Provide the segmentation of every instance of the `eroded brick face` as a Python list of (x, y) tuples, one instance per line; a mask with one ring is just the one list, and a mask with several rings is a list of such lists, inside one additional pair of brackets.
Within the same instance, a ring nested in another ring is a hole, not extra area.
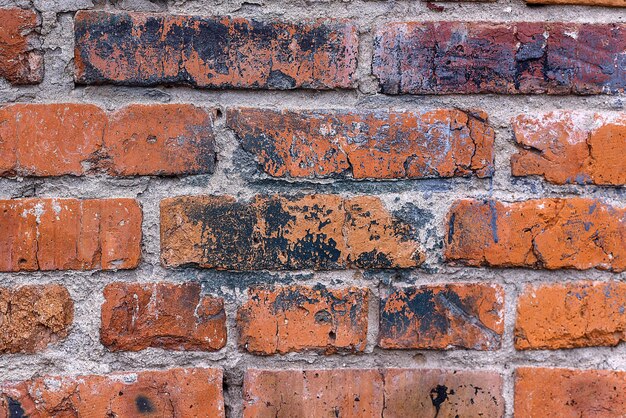
[(210, 111), (186, 104), (155, 104), (151, 105), (133, 104), (109, 115), (95, 105), (66, 103), (62, 104), (13, 104), (0, 109), (0, 150), (4, 158), (0, 162), (0, 176), (59, 176), (68, 174), (78, 176), (104, 173), (114, 176), (199, 174), (213, 172), (216, 158), (213, 125), (215, 110)]
[(445, 255), (447, 260), (472, 266), (523, 267), (554, 269), (568, 268), (577, 269), (596, 268), (618, 272), (626, 270), (626, 218), (624, 209), (613, 207), (598, 200), (578, 198), (562, 199), (541, 199), (510, 203), (494, 201), (461, 200), (455, 203), (448, 214)]
[(541, 175), (548, 181), (557, 184), (575, 183), (584, 184), (612, 185), (617, 186), (626, 184), (626, 160), (623, 156), (626, 151), (626, 114), (607, 116), (586, 112), (556, 111), (536, 117), (521, 115), (513, 120), (513, 127), (516, 141), (522, 148), (518, 153), (512, 156), (511, 161), (512, 174), (516, 176)]
[(0, 200), (0, 271), (71, 270), (109, 270), (134, 268), (138, 265), (141, 253), (141, 232), (142, 214), (138, 202), (133, 199), (95, 199), (91, 200), (36, 198)]
[(515, 333), (515, 348), (520, 349), (555, 349), (600, 346), (615, 346), (626, 338), (626, 286), (619, 282), (591, 282), (585, 281), (562, 284), (528, 286), (518, 300)]
[(224, 347), (226, 343), (226, 318), (223, 299), (214, 297), (201, 295), (201, 285), (194, 283), (179, 285), (164, 283), (140, 284), (114, 283), (107, 286), (104, 291), (105, 302), (102, 306), (100, 338), (103, 345), (113, 351), (136, 351), (151, 347), (175, 350), (192, 350), (215, 351)]
[(568, 418), (587, 417), (610, 418), (623, 417), (626, 413), (626, 373), (622, 371), (593, 370), (552, 369), (546, 368), (518, 368), (516, 372), (515, 395), (515, 416), (523, 418), (545, 417), (550, 418)]
[(97, 84), (106, 83), (143, 86), (159, 84), (188, 85), (198, 87), (276, 89), (311, 88), (315, 89), (352, 88), (359, 43), (355, 26), (346, 21), (326, 20), (296, 24), (273, 21), (260, 21), (241, 18), (158, 15), (135, 13), (112, 13), (97, 11), (92, 12), (82, 11), (77, 14), (75, 21), (75, 48), (76, 80), (82, 84)]
[(0, 78), (4, 78), (10, 83), (19, 85), (24, 84), (35, 84), (41, 82), (43, 78), (43, 53), (38, 47), (39, 41), (34, 31), (39, 27), (39, 18), (34, 11), (14, 8), (0, 9), (0, 46)]
[(424, 258), (420, 245), (413, 239), (411, 226), (393, 217), (378, 198), (366, 196), (347, 199), (334, 195), (311, 195), (300, 198), (275, 196), (257, 196), (250, 202), (238, 202), (230, 196), (183, 196), (161, 201), (161, 258), (164, 265), (171, 267), (192, 264), (207, 268), (234, 270), (246, 270), (339, 269), (351, 266), (362, 268), (403, 268), (419, 266)]
[(229, 110), (227, 124), (235, 131), (243, 148), (256, 157), (264, 171), (273, 177), (302, 177), (306, 178), (348, 176), (358, 179), (392, 179), (466, 176), (474, 174), (480, 177), (489, 177), (493, 170), (493, 150), (494, 132), (487, 123), (487, 115), (480, 110), (469, 112), (453, 109), (443, 109), (421, 112), (406, 112), (382, 110), (299, 111), (241, 108)]
[(48, 346), (66, 338), (73, 320), (74, 310), (74, 304), (66, 288), (62, 286), (53, 284), (49, 285), (35, 285), (23, 286), (15, 289), (9, 288), (0, 288), (0, 353), (32, 353), (43, 350)]
[(484, 350), (500, 349), (504, 323), (504, 294), (501, 287), (493, 285), (469, 284), (414, 287), (382, 291), (380, 310), (379, 346), (388, 349), (441, 349), (460, 348)]
[(389, 94), (466, 94), (471, 93), (530, 94), (595, 94), (624, 92), (626, 85), (626, 74), (622, 57), (626, 48), (625, 24), (531, 23), (444, 22), (410, 22), (383, 25), (376, 33), (372, 71), (379, 80), (382, 92)]
[(366, 289), (352, 288), (333, 290), (322, 287), (290, 286), (286, 287), (268, 288), (258, 287), (249, 289), (249, 301), (238, 310), (237, 321), (240, 347), (252, 353), (268, 355), (308, 350), (318, 350), (330, 354), (340, 351), (355, 352), (362, 352), (367, 344), (368, 294)]
[(159, 371), (132, 372), (107, 375), (69, 376), (49, 376), (13, 384), (0, 385), (0, 417), (26, 416), (36, 418), (53, 417), (137, 417), (141, 416), (158, 417), (201, 417), (205, 418), (224, 417), (224, 411), (222, 387), (222, 371), (217, 369), (174, 369)]

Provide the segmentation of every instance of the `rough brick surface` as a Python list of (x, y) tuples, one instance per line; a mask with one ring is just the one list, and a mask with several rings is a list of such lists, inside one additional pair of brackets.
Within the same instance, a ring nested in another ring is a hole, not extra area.
[(20, 287), (16, 289), (6, 288), (0, 288), (0, 353), (33, 353), (44, 349), (49, 345), (64, 339), (68, 335), (73, 319), (74, 307), (73, 302), (67, 290), (63, 286), (51, 284), (38, 286), (34, 285)]
[(619, 282), (572, 282), (574, 283), (533, 286), (528, 286), (519, 299), (515, 329), (515, 348), (520, 349), (553, 349), (598, 346), (614, 346), (626, 339), (626, 285)]
[(557, 111), (536, 117), (522, 115), (513, 120), (513, 127), (516, 141), (524, 148), (511, 157), (512, 174), (516, 176), (542, 175), (546, 180), (557, 184), (576, 183), (580, 184), (619, 185), (626, 185), (626, 159), (622, 157), (626, 152), (626, 113), (615, 116), (607, 116), (585, 112)]
[(440, 22), (411, 22), (382, 25), (375, 37), (375, 50), (373, 60), (373, 74), (378, 77), (383, 92), (389, 94), (505, 93), (592, 94), (625, 92), (626, 74), (623, 55), (626, 50), (626, 24), (534, 23)]
[(105, 301), (102, 306), (100, 338), (103, 345), (114, 351), (126, 350), (136, 351), (151, 347), (176, 350), (194, 350), (215, 351), (224, 347), (226, 343), (226, 318), (223, 299), (201, 295), (201, 285), (194, 283), (178, 285), (166, 283), (141, 284), (114, 283), (107, 286), (104, 291)]
[(75, 21), (75, 61), (77, 82), (83, 84), (107, 83), (143, 86), (161, 84), (183, 84), (197, 87), (281, 89), (308, 88), (320, 89), (353, 87), (353, 77), (356, 67), (358, 44), (355, 26), (347, 22), (329, 20), (295, 24), (272, 21), (263, 22), (241, 18), (156, 15), (133, 13), (110, 14), (110, 12), (78, 12)]
[(231, 196), (186, 196), (166, 199), (161, 202), (161, 258), (165, 266), (197, 265), (202, 267), (233, 270), (340, 269), (352, 266), (363, 268), (415, 267), (424, 260), (420, 245), (412, 239), (412, 227), (390, 215), (379, 198), (366, 196), (345, 199), (335, 195), (311, 195), (306, 197), (257, 196), (250, 202), (238, 202)]
[(213, 132), (214, 113), (191, 105), (177, 104), (130, 105), (110, 115), (94, 105), (65, 103), (61, 104), (15, 104), (0, 109), (0, 150), (4, 158), (0, 162), (0, 176), (57, 176), (69, 174), (77, 176), (104, 173), (116, 176), (151, 175), (168, 175), (212, 173), (215, 165), (215, 140)]
[(504, 323), (504, 293), (500, 286), (476, 284), (455, 284), (442, 286), (427, 286), (398, 289), (383, 292), (380, 308), (379, 346), (388, 349), (437, 349), (462, 348), (484, 350), (500, 349)]
[(544, 417), (549, 418), (574, 418), (583, 417), (606, 418), (618, 418), (626, 415), (626, 372), (604, 370), (584, 370), (533, 368), (519, 368), (516, 372), (515, 395), (515, 416), (522, 418)]
[(489, 177), (493, 170), (493, 150), (494, 132), (487, 123), (487, 115), (483, 112), (442, 109), (422, 112), (406, 112), (382, 110), (371, 111), (359, 110), (278, 111), (267, 109), (229, 109), (227, 123), (236, 133), (244, 149), (256, 156), (264, 171), (274, 177), (328, 177), (352, 175), (354, 179), (392, 179), (466, 176), (475, 174), (479, 177)]
[(470, 416), (499, 417), (503, 415), (502, 382), (498, 374), (479, 372), (458, 372), (441, 370), (397, 369), (335, 369), (331, 370), (247, 370), (244, 381), (244, 417), (318, 417), (335, 416), (358, 417), (455, 416)]
[(462, 200), (455, 203), (448, 214), (445, 256), (447, 260), (472, 266), (523, 267), (554, 269), (566, 268), (581, 269), (595, 268), (619, 272), (626, 270), (626, 210), (613, 207), (595, 199), (571, 198), (567, 199), (541, 199), (510, 203), (492, 201)]
[(137, 417), (141, 416), (158, 417), (190, 417), (205, 418), (224, 417), (224, 411), (222, 387), (222, 371), (217, 369), (174, 369), (159, 371), (66, 377), (49, 376), (19, 383), (0, 386), (0, 418), (23, 417)]
[(250, 352), (264, 355), (309, 350), (322, 350), (329, 354), (339, 351), (361, 352), (366, 348), (368, 323), (368, 294), (366, 289), (352, 288), (332, 290), (321, 287), (290, 286), (275, 288), (264, 288), (260, 287), (249, 289), (249, 301), (238, 310), (237, 319), (240, 347)]
[(0, 77), (13, 84), (33, 84), (41, 82), (43, 78), (43, 52), (38, 47), (35, 31), (40, 23), (35, 11), (10, 8), (6, 9), (0, 8), (0, 20), (2, 24), (0, 28)]
[(141, 253), (141, 232), (142, 212), (136, 200), (132, 199), (97, 199), (91, 200), (35, 198), (0, 201), (0, 271), (69, 270), (85, 270), (102, 269), (106, 270), (134, 268), (138, 265)]

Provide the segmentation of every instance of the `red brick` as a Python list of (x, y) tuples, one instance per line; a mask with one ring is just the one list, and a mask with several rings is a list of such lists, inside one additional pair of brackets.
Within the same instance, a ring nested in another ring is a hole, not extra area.
[(222, 371), (217, 369), (173, 369), (161, 371), (153, 371), (118, 373), (109, 375), (67, 376), (60, 377), (48, 376), (14, 384), (6, 384), (0, 387), (0, 418), (19, 416), (36, 418), (51, 417), (134, 417), (142, 416), (157, 417), (209, 418), (224, 417), (224, 410), (222, 386)]
[(554, 349), (599, 346), (614, 346), (626, 339), (626, 284), (618, 282), (594, 282), (585, 281), (563, 284), (555, 284), (536, 286), (528, 286), (520, 297), (518, 303), (515, 330), (515, 348), (520, 349)]
[(626, 185), (626, 159), (622, 158), (626, 151), (626, 113), (615, 116), (607, 116), (586, 112), (556, 111), (536, 117), (521, 115), (513, 120), (513, 127), (516, 141), (523, 148), (511, 158), (512, 173), (516, 176), (541, 175), (549, 182), (557, 184), (575, 183), (584, 184), (590, 183), (601, 185)]
[(223, 299), (209, 296), (201, 296), (201, 286), (196, 283), (178, 285), (166, 283), (142, 284), (120, 283), (108, 284), (104, 290), (105, 301), (102, 306), (100, 338), (103, 345), (114, 351), (137, 351), (150, 347), (177, 350), (194, 350), (215, 351), (224, 347), (226, 343), (226, 318)]
[(455, 203), (448, 216), (445, 258), (450, 261), (472, 266), (513, 267), (525, 267), (555, 269), (565, 268), (582, 269), (596, 268), (618, 272), (626, 270), (626, 210), (613, 207), (598, 200), (578, 198), (564, 199), (541, 199), (510, 203), (492, 201), (462, 200)]
[[(83, 175), (104, 173), (115, 176), (150, 175), (170, 175), (212, 173), (215, 165), (215, 141), (213, 130), (214, 110), (210, 112), (194, 106), (181, 104), (131, 105), (109, 115), (94, 105), (65, 103), (61, 104), (15, 104), (0, 109), (0, 150), (5, 157), (0, 162), (0, 175), (38, 176)], [(35, 125), (42, 129), (31, 129)]]
[(345, 199), (336, 195), (311, 195), (303, 197), (269, 196), (258, 195), (250, 202), (238, 202), (231, 196), (184, 196), (166, 199), (161, 202), (161, 259), (165, 266), (172, 267), (192, 264), (200, 267), (233, 270), (264, 270), (314, 269), (325, 270), (353, 267), (366, 268), (405, 268), (418, 266), (425, 259), (420, 245), (412, 239), (412, 227), (391, 215), (378, 198), (366, 196)]
[(2, 24), (0, 28), (0, 77), (13, 84), (33, 84), (40, 83), (43, 78), (43, 52), (37, 48), (38, 41), (35, 31), (39, 29), (39, 19), (35, 11), (12, 8), (4, 9), (0, 8), (0, 20)]
[(618, 418), (626, 415), (626, 372), (619, 371), (599, 370), (550, 369), (546, 368), (519, 368), (516, 372), (515, 395), (515, 417), (526, 418), (544, 417), (565, 418), (591, 417), (598, 418)]
[(137, 201), (133, 199), (111, 199), (89, 200), (40, 198), (0, 200), (0, 252), (0, 271), (127, 269), (134, 268), (139, 264), (141, 249), (141, 231), (142, 213)]
[(492, 417), (502, 417), (504, 410), (504, 402), (502, 396), (502, 378), (496, 374), (487, 372), (474, 372), (416, 369), (335, 369), (331, 370), (247, 370), (244, 381), (244, 417), (381, 417), (471, 416)]
[(264, 288), (258, 287), (250, 289), (248, 302), (239, 308), (237, 318), (240, 347), (252, 353), (268, 355), (278, 353), (282, 354), (295, 351), (314, 350), (322, 350), (329, 354), (339, 351), (362, 352), (365, 348), (367, 341), (368, 315), (368, 293), (366, 289), (353, 288), (331, 290), (321, 287), (290, 286), (275, 288)]
[(356, 110), (277, 111), (268, 109), (241, 108), (228, 110), (227, 124), (236, 134), (245, 150), (255, 155), (264, 171), (275, 177), (327, 177), (352, 175), (354, 179), (391, 179), (465, 176), (474, 174), (481, 178), (491, 176), (493, 169), (493, 150), (494, 132), (487, 123), (487, 115), (481, 111), (468, 112), (454, 109), (440, 109), (426, 112), (378, 110), (374, 111)]
[[(142, 86), (162, 84), (200, 87), (274, 89), (310, 88), (314, 89), (351, 88), (357, 63), (358, 41), (355, 25), (345, 21), (327, 20), (296, 24), (274, 21), (263, 22), (241, 18), (162, 15), (134, 13), (110, 13), (102, 11), (77, 12), (75, 20), (75, 70), (77, 82), (81, 84), (96, 84), (107, 83)], [(190, 42), (195, 39), (203, 42)]]
[(15, 289), (7, 288), (0, 288), (0, 353), (32, 353), (43, 350), (48, 346), (66, 338), (73, 320), (73, 301), (65, 287), (59, 285), (51, 284), (49, 285), (35, 285), (23, 286)]
[(515, 93), (581, 94), (620, 93), (626, 90), (626, 77), (622, 57), (626, 50), (626, 24), (549, 23), (430, 22), (388, 23), (375, 34), (375, 48), (373, 60), (373, 73), (379, 80), (383, 94), (422, 94)]
[(452, 284), (442, 285), (414, 287), (383, 291), (380, 310), (379, 346), (388, 349), (440, 349), (461, 348), (483, 350), (494, 350), (500, 348), (504, 325), (504, 293), (501, 287), (495, 285), (479, 284)]

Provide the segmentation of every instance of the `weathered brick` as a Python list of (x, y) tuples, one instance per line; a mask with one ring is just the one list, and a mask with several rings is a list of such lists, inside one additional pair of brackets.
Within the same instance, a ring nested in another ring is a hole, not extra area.
[(460, 416), (502, 417), (504, 408), (501, 377), (494, 373), (417, 369), (345, 369), (323, 370), (251, 370), (247, 371), (244, 380), (244, 417), (317, 417), (335, 416), (357, 417)]
[(97, 199), (91, 200), (36, 198), (0, 200), (0, 271), (5, 271), (123, 269), (135, 268), (139, 263), (141, 251), (141, 231), (142, 213), (137, 201), (133, 199)]
[(303, 197), (269, 196), (258, 195), (250, 202), (238, 202), (231, 196), (184, 196), (166, 199), (161, 202), (161, 256), (163, 264), (170, 267), (188, 265), (231, 270), (338, 269), (350, 267), (369, 268), (406, 268), (420, 265), (424, 258), (421, 246), (412, 238), (413, 230), (411, 226), (393, 217), (378, 198), (366, 196), (347, 199), (334, 195), (311, 195)]
[(380, 311), (379, 346), (388, 349), (440, 349), (461, 348), (483, 350), (494, 350), (500, 348), (504, 324), (504, 293), (501, 287), (487, 284), (451, 284), (445, 285), (413, 287), (383, 291)]
[(176, 350), (194, 350), (215, 351), (224, 347), (226, 343), (226, 318), (223, 299), (209, 296), (201, 296), (201, 287), (197, 282), (179, 285), (167, 283), (158, 283), (144, 284), (119, 282), (108, 285), (104, 290), (105, 301), (102, 306), (100, 337), (102, 344), (114, 351), (126, 350), (136, 351), (151, 347)]
[(173, 369), (161, 371), (150, 371), (69, 377), (47, 376), (13, 384), (0, 385), (0, 418), (20, 417), (136, 417), (140, 416), (161, 417), (224, 417), (224, 409), (222, 385), (222, 371), (218, 369)]
[(378, 77), (383, 92), (389, 94), (509, 93), (592, 94), (625, 92), (626, 84), (626, 69), (623, 57), (626, 50), (626, 24), (551, 23), (423, 22), (390, 23), (380, 29), (375, 36), (375, 50), (373, 60), (373, 74)]
[(536, 117), (521, 115), (513, 120), (513, 127), (516, 141), (523, 149), (511, 158), (512, 173), (516, 176), (541, 175), (548, 181), (557, 184), (576, 183), (580, 184), (617, 185), (626, 185), (626, 159), (622, 157), (626, 152), (626, 113), (615, 116), (608, 116), (586, 112), (556, 111)]
[(618, 418), (626, 415), (626, 372), (619, 371), (599, 370), (550, 369), (545, 368), (520, 368), (516, 371), (515, 394), (515, 417), (526, 418), (544, 417), (549, 418), (574, 418), (583, 417), (606, 418)]
[(0, 176), (41, 176), (80, 175), (103, 173), (115, 176), (150, 175), (170, 175), (212, 173), (215, 165), (215, 140), (213, 132), (214, 111), (209, 112), (191, 105), (179, 104), (131, 105), (109, 115), (95, 105), (63, 103), (59, 104), (14, 104), (0, 109), (0, 151), (4, 157), (0, 163)]
[(238, 310), (237, 321), (240, 346), (250, 352), (267, 355), (312, 349), (322, 350), (329, 354), (338, 351), (348, 351), (355, 352), (364, 350), (367, 342), (368, 314), (368, 293), (366, 289), (352, 288), (333, 290), (322, 287), (288, 286), (290, 287), (269, 288), (257, 287), (249, 289), (249, 301)]
[(454, 204), (448, 216), (445, 258), (450, 261), (472, 266), (523, 267), (554, 269), (566, 268), (581, 269), (596, 268), (618, 272), (626, 270), (626, 210), (613, 207), (595, 199), (571, 198), (567, 199), (541, 199), (510, 203), (494, 201), (461, 200)]
[(353, 87), (358, 49), (356, 26), (346, 21), (328, 20), (295, 24), (275, 21), (265, 22), (241, 18), (158, 15), (134, 13), (111, 13), (100, 11), (80, 11), (75, 18), (75, 48), (76, 81), (81, 84), (94, 84), (107, 83), (142, 86), (162, 84), (173, 85), (189, 85), (197, 87), (286, 89), (301, 88), (325, 89)]
[(66, 338), (73, 320), (73, 301), (65, 287), (59, 285), (51, 284), (49, 285), (35, 285), (23, 286), (15, 289), (7, 288), (0, 288), (0, 353), (32, 353), (43, 350), (49, 345)]
[(0, 43), (0, 77), (13, 84), (33, 84), (40, 83), (43, 78), (43, 53), (38, 47), (35, 33), (39, 25), (39, 19), (35, 11), (12, 8), (4, 9), (0, 8)]
[(229, 110), (227, 114), (227, 125), (235, 131), (244, 150), (255, 155), (264, 171), (274, 177), (328, 177), (352, 175), (354, 179), (392, 179), (466, 176), (474, 174), (481, 178), (491, 176), (493, 169), (493, 152), (494, 132), (487, 123), (487, 115), (481, 111), (465, 111), (453, 109), (440, 109), (426, 112), (378, 110), (374, 111), (356, 110), (279, 111), (268, 109), (238, 108)]
[(534, 4), (557, 5), (583, 5), (596, 6), (619, 7), (626, 7), (626, 0), (525, 0), (529, 4)]
[(626, 284), (618, 282), (593, 282), (586, 281), (564, 284), (555, 284), (536, 286), (528, 286), (520, 297), (518, 303), (515, 330), (515, 348), (520, 349), (554, 349), (599, 346), (614, 346), (626, 339)]

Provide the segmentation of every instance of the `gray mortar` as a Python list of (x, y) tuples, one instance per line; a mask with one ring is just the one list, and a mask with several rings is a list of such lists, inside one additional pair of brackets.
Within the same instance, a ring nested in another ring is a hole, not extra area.
[[(591, 186), (551, 186), (537, 178), (511, 179), (508, 158), (515, 151), (509, 121), (514, 115), (561, 109), (576, 109), (611, 113), (623, 110), (626, 96), (506, 96), (492, 95), (388, 96), (377, 94), (376, 80), (370, 75), (373, 30), (390, 21), (458, 20), (465, 21), (559, 21), (605, 23), (626, 21), (626, 9), (563, 6), (527, 7), (522, 0), (502, 0), (495, 3), (439, 3), (446, 8), (443, 12), (430, 11), (421, 0), (402, 1), (198, 0), (31, 0), (0, 0), (0, 7), (17, 6), (39, 10), (42, 20), (41, 38), (45, 56), (45, 78), (41, 85), (15, 88), (0, 80), (0, 103), (23, 102), (41, 103), (64, 102), (94, 103), (110, 111), (131, 103), (189, 103), (205, 107), (255, 106), (277, 108), (359, 108), (430, 109), (444, 107), (485, 109), (496, 132), (496, 170), (493, 179), (464, 179), (393, 181), (362, 181), (342, 180), (290, 181), (270, 179), (259, 171), (254, 161), (242, 153), (232, 132), (224, 127), (223, 117), (216, 122), (218, 162), (215, 174), (177, 178), (142, 177), (121, 179), (102, 176), (91, 177), (27, 178), (0, 179), (0, 198), (32, 197), (73, 197), (80, 198), (133, 197), (140, 201), (144, 212), (142, 263), (136, 270), (113, 272), (60, 272), (0, 273), (2, 286), (51, 283), (65, 284), (75, 301), (75, 320), (69, 338), (36, 355), (0, 355), (1, 380), (22, 380), (46, 374), (73, 375), (181, 367), (217, 367), (224, 368), (227, 417), (241, 417), (243, 372), (248, 368), (294, 369), (352, 367), (357, 368), (390, 367), (494, 370), (505, 377), (506, 416), (513, 416), (513, 370), (519, 366), (537, 366), (614, 369), (626, 370), (626, 346), (546, 351), (516, 351), (512, 345), (516, 298), (526, 284), (584, 279), (603, 280), (626, 280), (626, 275), (595, 271), (537, 271), (525, 269), (462, 268), (445, 265), (440, 259), (445, 215), (454, 199), (474, 197), (492, 197), (506, 201), (552, 196), (580, 196), (598, 198), (618, 206), (626, 206), (626, 189)], [(197, 90), (186, 88), (75, 87), (73, 81), (73, 11), (84, 8), (138, 11), (156, 11), (180, 14), (224, 15), (293, 21), (322, 17), (349, 18), (357, 22), (361, 38), (358, 67), (358, 90), (325, 92), (307, 91)], [(159, 262), (159, 201), (165, 197), (188, 194), (231, 194), (241, 199), (250, 199), (255, 193), (337, 193), (345, 196), (379, 194), (391, 211), (413, 222), (429, 256), (423, 268), (398, 272), (362, 271), (229, 273), (195, 269), (164, 269)], [(502, 350), (490, 352), (459, 350), (442, 351), (382, 350), (376, 348), (378, 301), (372, 297), (367, 349), (364, 355), (324, 355), (310, 352), (268, 357), (252, 356), (236, 349), (235, 309), (247, 298), (246, 289), (252, 283), (321, 283), (330, 287), (353, 285), (367, 287), (375, 297), (383, 286), (401, 286), (452, 282), (496, 282), (506, 289), (505, 331)], [(104, 285), (114, 281), (140, 281), (201, 282), (205, 292), (225, 297), (228, 321), (228, 347), (216, 353), (167, 351), (153, 348), (136, 353), (109, 353), (99, 342), (100, 307)]]

